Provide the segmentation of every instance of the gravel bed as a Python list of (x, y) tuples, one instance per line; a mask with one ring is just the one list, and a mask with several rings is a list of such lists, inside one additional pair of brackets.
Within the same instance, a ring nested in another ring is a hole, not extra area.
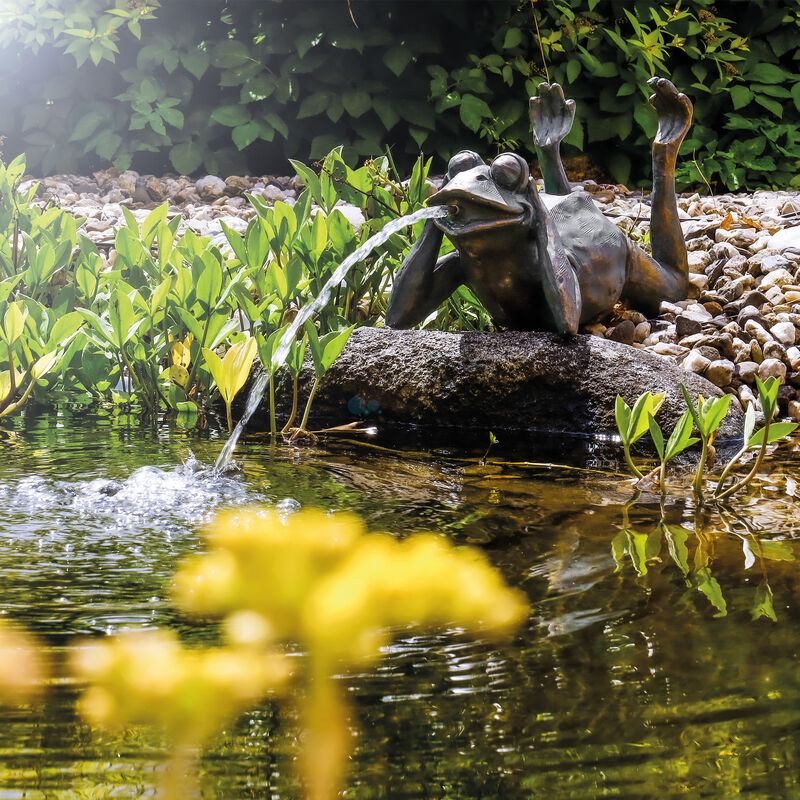
[[(619, 306), (612, 318), (586, 327), (587, 332), (648, 350), (710, 380), (725, 391), (737, 395), (744, 404), (755, 401), (755, 378), (782, 377), (779, 405), (782, 416), (800, 420), (800, 192), (757, 191), (752, 194), (728, 194), (703, 197), (696, 193), (678, 196), (679, 212), (690, 258), (690, 299), (676, 303), (662, 303), (658, 317), (648, 318), (637, 311)], [(178, 233), (188, 228), (225, 246), (221, 222), (242, 233), (255, 213), (244, 193), (258, 194), (269, 203), (283, 201), (293, 205), (303, 185), (297, 177), (266, 176), (258, 177), (159, 177), (109, 169), (88, 176), (58, 175), (39, 180), (39, 200), (56, 203), (85, 220), (82, 231), (105, 249), (111, 264), (115, 256), (113, 248), (115, 230), (124, 224), (122, 205), (127, 206), (140, 221), (154, 207), (168, 199), (170, 215), (181, 214), (184, 220)], [(573, 186), (588, 191), (604, 213), (645, 247), (649, 245), (650, 196), (624, 188), (587, 181)], [(340, 209), (355, 226), (365, 220), (359, 208), (341, 204)], [(38, 181), (24, 182), (23, 189)]]

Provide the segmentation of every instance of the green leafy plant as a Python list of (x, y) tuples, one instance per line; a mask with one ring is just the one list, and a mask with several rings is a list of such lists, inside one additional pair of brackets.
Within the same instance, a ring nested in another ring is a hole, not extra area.
[(348, 165), (383, 152), (390, 143), (404, 170), (423, 148), (445, 161), (459, 149), (526, 149), (531, 145), (526, 101), (541, 80), (559, 81), (578, 102), (575, 124), (566, 144), (567, 152), (592, 151), (616, 181), (646, 180), (655, 118), (646, 101), (646, 78), (663, 73), (695, 98), (695, 124), (684, 145), (678, 172), (679, 185), (704, 185), (700, 170), (712, 184), (731, 189), (761, 185), (797, 185), (796, 161), (800, 155), (800, 79), (795, 54), (800, 12), (792, 0), (774, 0), (716, 8), (710, 0), (686, 0), (680, 4), (639, 0), (561, 0), (555, 4), (502, 0), (483, 6), (481, 15), (465, 14), (460, 3), (431, 3), (423, 30), (408, 5), (390, 0), (361, 9), (356, 29), (344, 5), (321, 5), (312, 16), (292, 0), (219, 6), (211, 0), (197, 0), (189, 17), (180, 4), (89, 0), (11, 0), (0, 9), (0, 46), (14, 59), (33, 61), (23, 94), (12, 81), (2, 91), (10, 149), (29, 152), (31, 165), (46, 173), (84, 172), (89, 163), (111, 162), (119, 169), (169, 161), (179, 173), (258, 174), (282, 167), (284, 157), (320, 159), (339, 142)]
[(617, 395), (615, 405), (615, 417), (618, 431), (622, 441), (624, 455), (626, 462), (631, 470), (638, 478), (642, 478), (643, 474), (632, 461), (630, 450), (631, 446), (641, 438), (648, 430), (648, 419), (654, 415), (663, 403), (665, 397), (664, 393), (655, 395), (649, 392), (645, 392), (637, 399), (632, 409), (621, 396)]
[(693, 488), (696, 495), (702, 503), (703, 497), (703, 475), (709, 448), (712, 443), (717, 429), (727, 414), (731, 399), (731, 395), (723, 395), (722, 397), (705, 399), (702, 395), (698, 395), (696, 408), (685, 386), (681, 383), (681, 390), (695, 426), (699, 434), (702, 448), (693, 483)]
[(231, 407), (234, 398), (244, 385), (250, 373), (257, 349), (257, 342), (253, 337), (247, 336), (231, 346), (225, 354), (224, 358), (220, 358), (214, 351), (207, 348), (202, 348), (205, 360), (213, 376), (217, 387), (225, 403), (229, 433), (233, 431), (233, 425)]
[(321, 379), (342, 351), (350, 336), (355, 326), (351, 326), (339, 331), (332, 331), (319, 337), (313, 322), (308, 321), (306, 325), (307, 339), (314, 366), (315, 378), (310, 391), (299, 428), (294, 435), (301, 434), (306, 431), (310, 410)]
[[(769, 377), (765, 383), (756, 376), (756, 385), (765, 422), (764, 426), (754, 433), (755, 411), (752, 404), (748, 405), (745, 417), (742, 448), (731, 458), (720, 476), (714, 495), (715, 499), (722, 499), (745, 486), (758, 472), (763, 462), (767, 446), (787, 436), (797, 428), (797, 423), (771, 422), (777, 410), (777, 396), (781, 381), (775, 377)], [(726, 479), (730, 471), (747, 451), (757, 448), (757, 453), (750, 471), (742, 478), (724, 490)]]
[(689, 447), (698, 442), (698, 438), (691, 436), (693, 425), (692, 418), (688, 408), (682, 415), (665, 444), (662, 430), (654, 418), (652, 413), (648, 414), (648, 425), (651, 437), (658, 453), (661, 462), (659, 472), (659, 483), (662, 494), (666, 492), (666, 464)]
[[(646, 392), (638, 398), (632, 409), (617, 395), (615, 411), (626, 462), (638, 478), (647, 477), (632, 463), (629, 447), (643, 435), (643, 414), (647, 417), (647, 425), (660, 460), (658, 470), (661, 493), (666, 493), (665, 475), (667, 463), (689, 447), (700, 441), (701, 449), (692, 485), (695, 496), (702, 503), (704, 499), (703, 486), (708, 455), (718, 429), (729, 410), (731, 395), (707, 399), (700, 395), (695, 406), (685, 386), (681, 383), (681, 390), (687, 407), (665, 444), (663, 432), (654, 417), (664, 397)], [(755, 432), (755, 410), (752, 404), (748, 406), (745, 416), (742, 446), (724, 468), (716, 484), (714, 499), (721, 500), (739, 490), (752, 480), (762, 465), (767, 446), (791, 434), (797, 427), (797, 423), (771, 422), (777, 410), (777, 399), (780, 381), (773, 377), (762, 383), (757, 377), (756, 382), (765, 421), (764, 427)], [(725, 484), (731, 470), (736, 466), (747, 451), (757, 448), (757, 454), (750, 470), (744, 477), (725, 488)], [(691, 437), (695, 428), (700, 438)]]

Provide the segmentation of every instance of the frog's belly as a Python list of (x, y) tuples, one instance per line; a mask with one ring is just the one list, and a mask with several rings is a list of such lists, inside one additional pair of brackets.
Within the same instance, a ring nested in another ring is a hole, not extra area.
[(576, 192), (562, 198), (548, 209), (551, 218), (555, 224), (563, 244), (568, 251), (577, 269), (582, 301), (581, 322), (586, 322), (610, 310), (622, 294), (626, 278), (629, 247), (627, 237), (601, 213), (591, 197), (586, 192)]
[(493, 271), (481, 265), (472, 265), (472, 269), (467, 266), (467, 284), (490, 313), (495, 322), (513, 329), (526, 330), (558, 330), (545, 298), (541, 282), (533, 267), (526, 268), (518, 262), (518, 268), (512, 271)]

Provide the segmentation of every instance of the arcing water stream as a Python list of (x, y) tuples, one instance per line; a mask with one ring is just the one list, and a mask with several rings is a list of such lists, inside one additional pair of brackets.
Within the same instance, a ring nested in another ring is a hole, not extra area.
[[(293, 341), (301, 327), (316, 313), (326, 305), (333, 291), (344, 279), (351, 269), (365, 258), (376, 248), (384, 243), (393, 235), (404, 228), (421, 220), (446, 216), (449, 212), (448, 208), (443, 206), (432, 206), (388, 222), (382, 230), (368, 239), (352, 253), (338, 266), (315, 299), (302, 308), (284, 333), (274, 353), (272, 361), (276, 368), (282, 365), (287, 357)], [(249, 394), (244, 413), (233, 432), (222, 449), (215, 465), (215, 470), (223, 470), (229, 463), (237, 443), (243, 431), (259, 404), (267, 387), (268, 379), (266, 373), (262, 373), (256, 380)]]

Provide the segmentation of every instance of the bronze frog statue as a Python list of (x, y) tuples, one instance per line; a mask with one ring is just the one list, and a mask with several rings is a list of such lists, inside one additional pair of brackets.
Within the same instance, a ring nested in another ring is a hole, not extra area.
[[(463, 151), (451, 158), (443, 185), (429, 200), (429, 205), (447, 205), (450, 215), (429, 220), (396, 276), (386, 315), (387, 326), (405, 329), (421, 322), (461, 285), (466, 285), (485, 306), (496, 324), (513, 329), (577, 333), (579, 326), (610, 312), (620, 299), (647, 313), (656, 313), (661, 301), (685, 299), (688, 288), (688, 261), (677, 209), (674, 175), (678, 151), (692, 120), (692, 104), (669, 80), (655, 77), (648, 82), (655, 93), (649, 99), (658, 114), (658, 129), (652, 148), (653, 176), (651, 231), (652, 257), (640, 248), (602, 214), (586, 191), (571, 191), (560, 157), (560, 143), (570, 130), (574, 116), (574, 101), (565, 99), (560, 85), (542, 83), (530, 103), (533, 133), (546, 191), (539, 193), (526, 161), (516, 153), (502, 153), (488, 165), (473, 151)], [(438, 259), (444, 234), (457, 250)]]

